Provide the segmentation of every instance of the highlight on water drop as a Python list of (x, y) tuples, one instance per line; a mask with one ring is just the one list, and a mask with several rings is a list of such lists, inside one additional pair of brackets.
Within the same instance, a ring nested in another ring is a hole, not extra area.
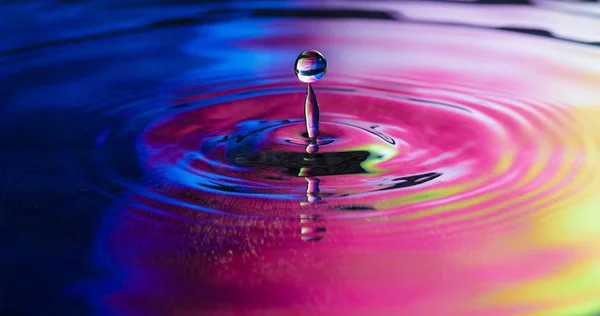
[(326, 59), (324, 57), (321, 53), (315, 50), (308, 50), (303, 52), (297, 57), (294, 68), (296, 75), (300, 81), (307, 83), (311, 83), (320, 80), (324, 75), (326, 71), (327, 65)]

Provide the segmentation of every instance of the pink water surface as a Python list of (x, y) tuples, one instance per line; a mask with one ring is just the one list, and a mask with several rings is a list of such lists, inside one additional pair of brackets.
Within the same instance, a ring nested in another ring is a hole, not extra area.
[[(598, 145), (598, 70), (588, 66), (600, 53), (587, 47), (495, 31), (382, 22), (263, 21), (265, 28), (279, 30), (262, 36), (231, 41), (226, 45), (260, 54), (277, 51), (279, 56), (294, 55), (307, 48), (318, 48), (328, 59), (328, 74), (314, 85), (321, 107), (321, 138), (336, 140), (321, 147), (321, 152), (365, 150), (375, 153), (364, 166), (370, 174), (320, 176), (321, 202), (307, 203), (305, 178), (288, 176), (285, 181), (264, 179), (258, 175), (277, 175), (279, 170), (238, 167), (226, 159), (227, 145), (203, 152), (202, 145), (238, 131), (243, 122), (288, 120), (292, 121), (262, 133), (256, 145), (259, 151), (303, 152), (305, 148), (284, 141), (291, 139), (302, 140), (304, 86), (274, 62), (244, 85), (232, 78), (236, 85), (210, 91), (202, 82), (175, 88), (169, 105), (208, 102), (157, 119), (139, 138), (140, 163), (149, 175), (162, 178), (160, 187), (147, 187), (152, 194), (132, 194), (122, 208), (123, 224), (113, 230), (107, 243), (117, 263), (130, 269), (127, 283), (105, 299), (124, 315), (196, 315), (223, 314), (314, 315), (586, 315), (600, 309), (599, 247), (592, 240), (598, 238)], [(414, 187), (372, 192), (394, 178), (428, 172), (442, 173), (438, 178)], [(245, 194), (216, 192), (196, 185), (202, 178), (246, 188)], [(316, 227), (328, 228), (320, 241), (304, 242), (302, 233)], [(378, 126), (377, 130), (395, 140), (394, 145), (355, 126)], [(338, 206), (367, 205), (371, 210), (339, 211)], [(318, 215), (310, 221), (301, 220), (306, 215)], [(306, 24), (323, 32), (306, 31)], [(237, 96), (222, 102), (222, 96)]]

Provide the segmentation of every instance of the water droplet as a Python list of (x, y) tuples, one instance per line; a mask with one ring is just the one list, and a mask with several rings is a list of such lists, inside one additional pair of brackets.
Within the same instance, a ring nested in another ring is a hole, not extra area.
[(294, 68), (297, 76), (300, 81), (307, 83), (311, 83), (321, 79), (326, 72), (327, 64), (326, 60), (323, 55), (319, 52), (315, 50), (308, 50), (301, 53), (296, 59)]
[(315, 143), (310, 143), (306, 148), (306, 152), (310, 154), (315, 153), (319, 150), (319, 146)]

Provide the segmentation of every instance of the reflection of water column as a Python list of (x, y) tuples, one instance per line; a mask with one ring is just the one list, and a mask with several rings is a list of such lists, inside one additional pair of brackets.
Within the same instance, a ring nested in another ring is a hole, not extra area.
[(301, 239), (304, 241), (319, 241), (325, 239), (325, 233), (327, 232), (327, 228), (323, 226), (325, 221), (317, 215), (300, 214), (301, 232)]
[[(308, 143), (305, 151), (310, 155), (304, 159), (307, 161), (314, 161), (315, 157), (310, 157), (319, 150), (317, 137), (319, 134), (319, 115), (320, 117), (319, 105), (311, 83), (316, 81), (322, 78), (326, 71), (327, 65), (325, 58), (318, 51), (310, 50), (301, 53), (296, 60), (294, 68), (297, 76), (299, 80), (308, 84), (304, 107), (305, 120), (307, 129)], [(316, 241), (324, 239), (323, 232), (324, 234), (327, 230), (324, 226), (314, 226), (313, 224), (322, 220), (316, 215), (310, 216), (303, 214), (300, 219), (301, 223), (301, 238), (305, 241)], [(302, 167), (298, 176), (304, 177), (307, 182), (306, 194), (307, 201), (300, 204), (304, 206), (315, 203), (321, 199), (319, 187), (320, 179), (311, 177), (310, 171), (310, 167)]]
[[(325, 238), (324, 234), (327, 232), (327, 228), (323, 225), (323, 220), (317, 215), (310, 215), (302, 214), (300, 217), (301, 226), (300, 231), (302, 241), (319, 241)], [(302, 167), (299, 176), (305, 176), (305, 180), (307, 181), (307, 185), (306, 192), (307, 202), (302, 202), (301, 205), (304, 206), (310, 205), (320, 200), (321, 200), (320, 189), (319, 190), (320, 179), (316, 178), (310, 176), (310, 168)]]
[(307, 188), (306, 193), (308, 202), (313, 203), (321, 199), (319, 188), (319, 185), (320, 181), (318, 178), (306, 177), (305, 178), (306, 182), (307, 180)]
[(307, 198), (307, 202), (300, 203), (303, 205), (308, 205), (317, 201), (321, 200), (319, 185), (321, 180), (317, 178), (311, 177), (310, 172), (310, 168), (306, 167), (302, 167), (298, 176), (304, 177), (307, 182), (306, 194)]

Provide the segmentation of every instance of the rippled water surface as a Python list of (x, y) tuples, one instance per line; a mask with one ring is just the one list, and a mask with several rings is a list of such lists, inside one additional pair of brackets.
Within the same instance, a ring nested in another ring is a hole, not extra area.
[[(0, 310), (31, 315), (202, 315), (214, 314), (451, 315), (593, 315), (600, 312), (600, 219), (599, 172), (600, 36), (600, 18), (595, 11), (541, 1), (531, 5), (491, 5), (411, 2), (336, 2), (310, 5), (278, 2), (202, 4), (102, 4), (10, 5), (2, 11), (5, 42), (0, 45), (2, 165), (0, 198), (3, 251), (1, 265)], [(308, 156), (304, 106), (306, 84), (299, 81), (291, 68), (299, 52), (316, 48), (327, 57), (327, 75), (312, 84), (320, 105), (319, 151)], [(26, 20), (17, 27), (18, 15)]]

